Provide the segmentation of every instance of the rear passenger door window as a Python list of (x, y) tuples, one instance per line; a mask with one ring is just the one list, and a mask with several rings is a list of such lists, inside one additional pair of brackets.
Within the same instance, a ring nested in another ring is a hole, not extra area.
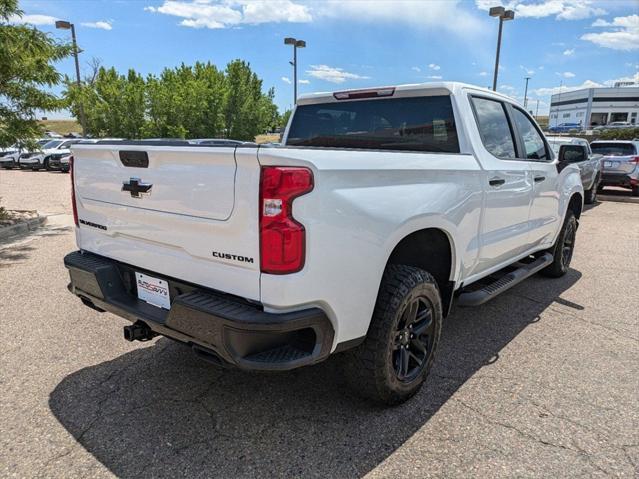
[(504, 104), (502, 102), (480, 97), (473, 97), (472, 101), (480, 134), (485, 147), (490, 153), (499, 158), (512, 159), (516, 159), (515, 146), (511, 127), (509, 123)]
[(517, 108), (512, 108), (514, 122), (521, 137), (523, 145), (523, 158), (530, 160), (547, 161), (550, 159), (545, 143), (540, 133), (532, 122), (523, 111)]

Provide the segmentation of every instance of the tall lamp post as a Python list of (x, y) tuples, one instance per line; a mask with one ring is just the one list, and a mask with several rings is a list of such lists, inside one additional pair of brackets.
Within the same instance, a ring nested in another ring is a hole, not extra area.
[(525, 77), (525, 82), (526, 80), (525, 86), (524, 103), (524, 108), (526, 108), (527, 104), (527, 97), (528, 83), (531, 78), (532, 77)]
[(505, 10), (504, 6), (499, 6), (490, 8), (489, 15), (493, 17), (499, 17), (499, 25), (497, 46), (495, 63), (495, 67), (493, 81), (493, 91), (496, 91), (497, 86), (497, 82), (499, 63), (503, 23), (504, 21), (513, 20), (516, 13), (512, 10)]
[(288, 37), (284, 39), (284, 45), (293, 45), (293, 61), (289, 63), (293, 66), (293, 70), (294, 98), (294, 105), (296, 105), (297, 99), (297, 48), (302, 48), (306, 47), (306, 42), (303, 40), (298, 40), (294, 38)]
[[(81, 87), (80, 71), (79, 64), (79, 52), (77, 44), (75, 31), (74, 24), (67, 21), (59, 20), (54, 23), (57, 29), (71, 30), (73, 50), (74, 59), (75, 61), (76, 79), (76, 83), (79, 91)], [(84, 112), (83, 107), (81, 99), (79, 105), (79, 111), (80, 121), (83, 137), (86, 133), (86, 126)]]

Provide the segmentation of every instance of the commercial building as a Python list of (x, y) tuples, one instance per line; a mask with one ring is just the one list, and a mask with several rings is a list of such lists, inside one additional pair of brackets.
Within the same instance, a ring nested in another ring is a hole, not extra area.
[(589, 88), (560, 93), (552, 95), (549, 118), (549, 126), (555, 126), (562, 123), (579, 123), (585, 127), (603, 125), (620, 121), (638, 124), (639, 108), (639, 85), (633, 86), (625, 86), (617, 85), (611, 88)]

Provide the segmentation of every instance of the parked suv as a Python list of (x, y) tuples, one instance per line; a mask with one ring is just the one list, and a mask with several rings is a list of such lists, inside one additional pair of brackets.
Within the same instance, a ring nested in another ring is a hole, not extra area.
[(251, 145), (215, 146), (138, 141), (104, 142), (74, 145), (71, 178), (78, 250), (63, 259), (70, 274), (70, 291), (95, 310), (111, 312), (133, 322), (123, 330), (126, 340), (147, 340), (160, 333), (190, 346), (199, 356), (217, 364), (251, 370), (281, 371), (317, 363), (340, 351), (347, 376), (360, 394), (387, 405), (405, 401), (420, 389), (433, 363), (443, 323), (454, 299), (459, 306), (478, 306), (539, 271), (552, 278), (564, 275), (570, 266), (584, 194), (578, 167), (554, 154), (533, 118), (510, 97), (470, 85), (444, 82), (300, 96), (280, 147)]
[(20, 156), (19, 165), (21, 169), (30, 169), (34, 170), (45, 169), (50, 170), (54, 168), (50, 165), (51, 159), (60, 160), (61, 158), (70, 154), (70, 146), (81, 141), (81, 139), (55, 139), (48, 142), (42, 146), (42, 150), (38, 151), (24, 153)]
[(601, 179), (601, 161), (602, 155), (593, 153), (588, 141), (581, 138), (566, 137), (558, 136), (546, 136), (548, 141), (555, 154), (559, 155), (561, 146), (570, 147), (570, 151), (564, 151), (565, 158), (579, 167), (584, 191), (584, 201), (588, 204), (592, 204), (596, 201), (597, 193)]
[(602, 155), (602, 180), (601, 184), (602, 188), (606, 186), (617, 186), (631, 189), (633, 196), (639, 196), (639, 140), (602, 140), (592, 142), (591, 147), (593, 152)]
[[(21, 155), (29, 153), (28, 149), (24, 148), (24, 145), (17, 144), (8, 148), (0, 154), (0, 168), (11, 169), (19, 166), (19, 160)], [(41, 146), (47, 143), (52, 139), (46, 138), (44, 139), (40, 139), (36, 141), (37, 145)]]

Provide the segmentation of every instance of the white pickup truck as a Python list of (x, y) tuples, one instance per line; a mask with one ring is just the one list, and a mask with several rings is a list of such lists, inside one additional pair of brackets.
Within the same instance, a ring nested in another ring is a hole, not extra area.
[(538, 271), (553, 277), (562, 276), (570, 265), (584, 193), (578, 168), (555, 156), (534, 120), (510, 98), (471, 85), (443, 82), (301, 96), (284, 135), (282, 146), (247, 145), (214, 147), (177, 142), (137, 141), (74, 145), (72, 166), (73, 202), (78, 250), (64, 257), (71, 279), (69, 289), (91, 308), (109, 311), (134, 323), (123, 330), (127, 340), (147, 340), (159, 334), (190, 345), (198, 355), (215, 363), (251, 370), (284, 370), (316, 363), (342, 350), (346, 373), (361, 394), (388, 405), (407, 400), (421, 387), (432, 364), (443, 321), (455, 300), (459, 306), (477, 306)]

